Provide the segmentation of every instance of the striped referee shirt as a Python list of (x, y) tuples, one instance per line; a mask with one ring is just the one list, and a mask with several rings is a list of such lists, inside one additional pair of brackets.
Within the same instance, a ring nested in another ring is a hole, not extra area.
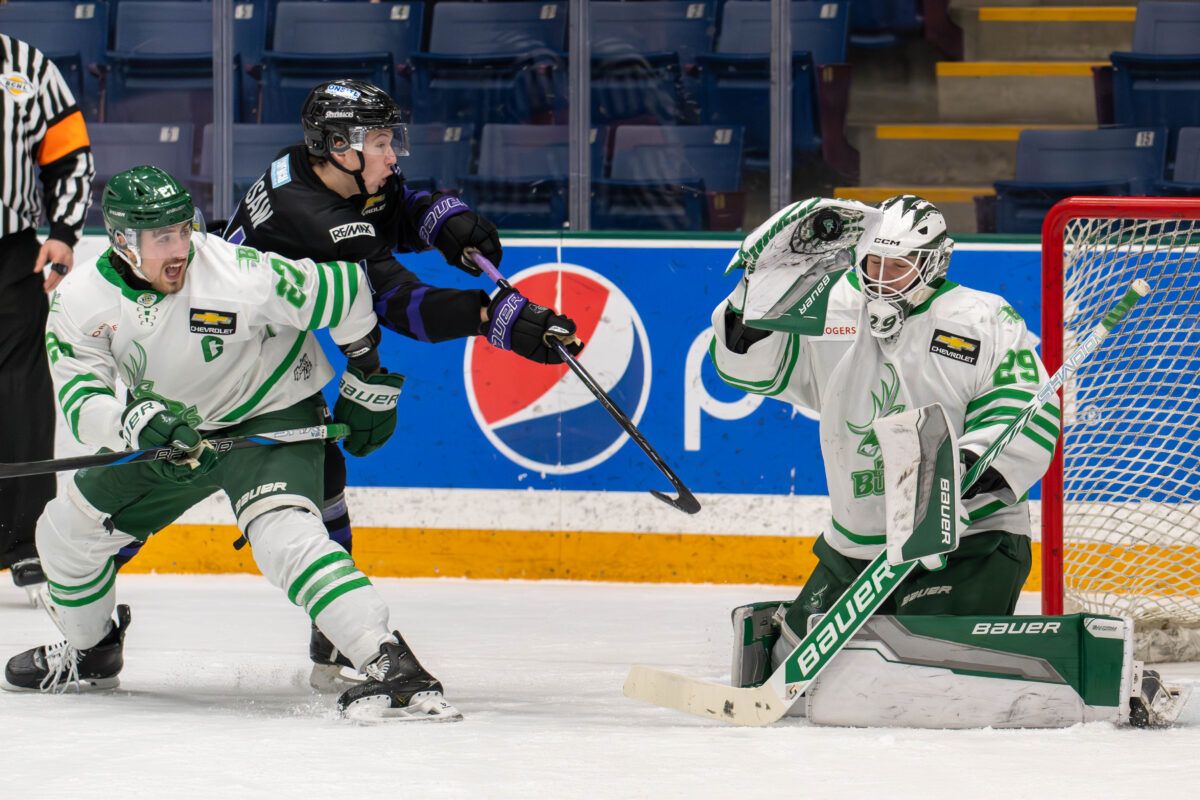
[[(89, 203), (94, 169), (89, 140), (82, 115), (73, 96), (56, 66), (38, 49), (22, 41), (0, 34), (0, 213), (0, 237), (36, 227), (44, 210), (49, 221), (50, 237), (73, 246), (80, 235)], [(35, 164), (40, 172), (42, 188), (39, 192), (35, 183)]]

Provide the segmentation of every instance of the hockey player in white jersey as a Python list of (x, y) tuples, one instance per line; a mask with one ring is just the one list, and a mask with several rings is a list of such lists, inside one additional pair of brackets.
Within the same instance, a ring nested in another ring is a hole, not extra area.
[[(115, 176), (103, 191), (103, 213), (112, 248), (66, 277), (52, 300), (46, 338), (57, 398), (72, 433), (84, 444), (116, 450), (170, 446), (189, 452), (185, 459), (80, 470), (38, 520), (36, 544), (49, 580), (49, 610), (67, 640), (17, 654), (6, 663), (3, 686), (9, 690), (56, 691), (117, 686), (130, 611), (116, 604), (114, 555), (124, 546), (162, 529), (199, 500), (223, 489), (262, 574), (306, 613), (368, 679), (340, 695), (338, 706), (346, 714), (413, 719), (461, 716), (443, 697), (441, 684), (421, 666), (398, 632), (388, 630), (388, 607), (345, 551), (330, 541), (321, 522), (323, 441), (215, 453), (206, 436), (240, 436), (321, 424), (324, 405), (320, 390), (334, 375), (311, 331), (326, 327), (348, 359), (333, 417), (348, 426), (360, 452), (382, 445), (394, 429), (402, 376), (381, 369), (375, 347), (380, 333), (365, 279), (358, 264), (287, 259), (206, 236), (189, 194), (175, 179), (155, 167), (138, 167)], [(118, 375), (129, 389), (129, 400), (116, 397)]]

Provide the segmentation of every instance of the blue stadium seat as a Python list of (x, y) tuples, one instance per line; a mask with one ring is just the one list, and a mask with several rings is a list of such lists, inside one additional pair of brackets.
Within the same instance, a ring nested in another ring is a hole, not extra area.
[(652, 229), (663, 230), (735, 229), (740, 227), (744, 211), (744, 197), (740, 184), (744, 129), (739, 126), (626, 126), (617, 127), (614, 137), (610, 178), (593, 180), (592, 225), (598, 229)]
[(1112, 57), (1113, 122), (1120, 125), (1147, 126), (1164, 126), (1172, 130), (1172, 139), (1179, 128), (1200, 125), (1200, 3), (1166, 2), (1145, 2), (1138, 5), (1134, 31), (1134, 52), (1113, 52)]
[[(745, 125), (748, 166), (761, 169), (766, 167), (769, 144), (770, 30), (770, 3), (751, 0), (730, 0), (724, 5), (721, 29), (716, 42), (717, 53), (699, 57), (702, 73), (702, 120), (708, 124)], [(794, 151), (802, 153), (816, 153), (821, 147), (817, 66), (845, 63), (849, 22), (849, 1), (796, 0), (792, 3), (793, 83), (792, 110)]]
[(414, 56), (414, 121), (465, 124), (548, 122), (566, 107), (562, 66), (565, 62), (566, 3), (561, 0), (546, 2), (521, 2), (439, 2), (433, 7), (428, 51)]
[(68, 0), (14, 0), (0, 9), (0, 23), (4, 33), (41, 49), (59, 68), (89, 122), (98, 119), (100, 90), (97, 76), (88, 68), (105, 64), (108, 24), (108, 5), (104, 2), (75, 2)]
[(110, 178), (122, 171), (136, 166), (150, 164), (162, 168), (186, 186), (193, 188), (194, 127), (188, 124), (120, 123), (96, 123), (88, 126), (96, 173), (93, 183), (93, 195), (86, 225), (103, 225), (100, 210), (100, 197), (104, 186)]
[(1159, 55), (1200, 55), (1200, 2), (1142, 2), (1137, 5), (1132, 52)]
[[(270, 164), (282, 149), (302, 141), (302, 134), (296, 124), (243, 124), (233, 125), (233, 164), (234, 200), (241, 200), (254, 182), (268, 170)], [(199, 167), (195, 182), (199, 188), (211, 190), (215, 158), (213, 146), (213, 126), (209, 124), (204, 126), (202, 133)]]
[(1073, 195), (1135, 195), (1150, 194), (1163, 173), (1167, 148), (1167, 132), (1165, 128), (1108, 128), (1088, 131), (1054, 130), (1024, 130), (1018, 142), (1015, 180), (996, 182), (996, 231), (1003, 233), (1040, 233), (1042, 219), (1053, 203)]
[(472, 157), (475, 135), (474, 127), (467, 125), (449, 125), (438, 123), (408, 125), (410, 155), (400, 159), (398, 164), (409, 186), (415, 189), (448, 191), (456, 193), (462, 189), (462, 177), (469, 173)]
[(261, 76), (263, 95), (261, 120), (265, 122), (290, 122), (297, 119), (304, 99), (315, 84), (334, 77), (357, 77), (369, 80), (385, 89), (407, 108), (411, 103), (411, 55), (419, 49), (424, 15), (424, 2), (370, 3), (305, 2), (279, 2), (275, 11), (271, 49), (264, 54)]
[(850, 43), (857, 47), (877, 48), (890, 47), (901, 43), (906, 37), (921, 31), (923, 27), (922, 0), (853, 0), (850, 9)]
[[(567, 218), (566, 206), (569, 148), (568, 125), (532, 125), (489, 124), (482, 131), (477, 173), (463, 182), (465, 196), (472, 206), (504, 228), (547, 229), (563, 228)], [(597, 179), (602, 176), (607, 129), (592, 128), (589, 138), (592, 176)]]
[(1192, 127), (1179, 130), (1174, 160), (1174, 166), (1171, 180), (1156, 183), (1157, 194), (1180, 196), (1200, 196), (1200, 127)]
[(666, 124), (698, 121), (688, 117), (689, 97), (695, 91), (693, 75), (697, 56), (712, 52), (716, 26), (716, 0), (647, 0), (640, 2), (605, 1), (590, 4), (590, 36), (592, 44), (592, 118), (594, 122), (609, 123), (625, 120), (655, 121)]
[(110, 122), (202, 122), (212, 119), (212, 3), (181, 0), (124, 0), (118, 5), (113, 49), (109, 52), (103, 118)]

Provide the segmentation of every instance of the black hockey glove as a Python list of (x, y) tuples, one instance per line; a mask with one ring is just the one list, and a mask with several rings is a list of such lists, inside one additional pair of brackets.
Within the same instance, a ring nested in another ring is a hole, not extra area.
[[(1010, 488), (1001, 474), (992, 467), (988, 467), (966, 491), (962, 496), (962, 500), (969, 500), (981, 493), (997, 493)], [(965, 448), (960, 450), (960, 459), (964, 475), (979, 459), (979, 455)]]
[(432, 243), (439, 250), (450, 265), (463, 269), (474, 276), (481, 275), (481, 270), (465, 252), (468, 248), (477, 250), (493, 264), (499, 266), (502, 256), (502, 250), (496, 226), (489, 220), (468, 209), (455, 214), (444, 220)]
[(547, 340), (551, 337), (561, 340), (572, 355), (577, 355), (583, 347), (583, 342), (575, 336), (576, 324), (568, 317), (555, 313), (552, 309), (533, 303), (514, 289), (506, 288), (497, 292), (488, 306), (488, 320), (482, 323), (479, 332), (487, 337), (489, 343), (498, 348), (511, 351), (531, 361), (544, 364), (560, 364), (562, 360), (558, 352)]
[(170, 411), (164, 403), (156, 399), (132, 400), (122, 414), (121, 422), (123, 438), (130, 449), (142, 449), (170, 447), (187, 452), (182, 456), (171, 460), (160, 459), (144, 462), (164, 479), (177, 483), (187, 483), (210, 471), (217, 465), (219, 458), (215, 449), (202, 435), (180, 417)]

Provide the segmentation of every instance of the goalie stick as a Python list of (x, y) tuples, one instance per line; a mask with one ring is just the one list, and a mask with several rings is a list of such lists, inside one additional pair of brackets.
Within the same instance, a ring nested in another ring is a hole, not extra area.
[[(109, 467), (153, 460), (168, 460), (185, 456), (188, 452), (168, 447), (112, 452), (49, 460), (0, 464), (0, 479), (21, 477), (94, 467)], [(349, 426), (341, 423), (316, 426), (209, 440), (218, 453), (253, 447), (281, 445), (320, 439), (324, 440), (345, 438), (349, 433)]]
[[(692, 493), (649, 443), (637, 427), (570, 352), (560, 340), (552, 337), (546, 337), (557, 353), (613, 418), (672, 484), (678, 494), (675, 498), (656, 490), (649, 490), (653, 496), (688, 514), (696, 514), (702, 506)], [(512, 289), (512, 287), (494, 265), (484, 256), (476, 250), (470, 250), (470, 255), (478, 266), (502, 289)]]
[[(766, 726), (783, 718), (811, 683), (916, 566), (916, 559), (889, 566), (886, 550), (878, 554), (761, 686), (741, 688), (699, 680), (645, 665), (633, 665), (623, 687), (625, 696), (702, 717), (745, 726)], [(1050, 401), (1069, 376), (1078, 370), (1108, 334), (1151, 289), (1146, 282), (1138, 278), (1064, 362), (1061, 368), (1039, 387), (1036, 395), (962, 477), (959, 494), (968, 489), (1019, 433), (1043, 404)]]

